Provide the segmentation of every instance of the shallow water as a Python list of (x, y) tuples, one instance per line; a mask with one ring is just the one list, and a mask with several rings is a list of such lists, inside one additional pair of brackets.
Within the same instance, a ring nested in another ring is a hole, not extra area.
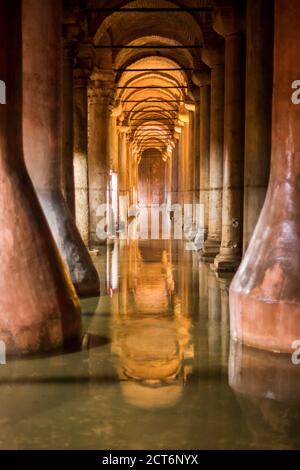
[(161, 241), (132, 242), (128, 245), (120, 243), (103, 250), (94, 259), (101, 278), (102, 297), (82, 300), (84, 331), (82, 351), (18, 360), (8, 358), (6, 366), (0, 365), (0, 449), (223, 449), (300, 448), (300, 366), (292, 365), (290, 357), (266, 353), (230, 344), (229, 329), (228, 290), (230, 278), (219, 279), (205, 264), (199, 262), (197, 254), (186, 250), (181, 242)]

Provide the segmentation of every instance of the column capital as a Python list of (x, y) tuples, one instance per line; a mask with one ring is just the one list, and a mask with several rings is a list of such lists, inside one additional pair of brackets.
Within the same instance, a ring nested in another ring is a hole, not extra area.
[(218, 65), (224, 65), (225, 59), (225, 42), (223, 37), (214, 32), (210, 32), (205, 34), (203, 50), (202, 48), (201, 52), (201, 56), (202, 60), (205, 64), (211, 68)]
[(211, 83), (211, 74), (209, 69), (205, 71), (202, 71), (194, 72), (192, 78), (193, 82), (199, 87), (209, 86)]
[(91, 40), (87, 39), (77, 44), (75, 57), (74, 78), (83, 79), (85, 80), (89, 78), (92, 72), (94, 63), (94, 49)]
[(240, 35), (245, 33), (246, 27), (246, 0), (214, 0), (215, 10), (213, 16), (213, 28), (217, 33), (225, 38), (232, 35)]
[(112, 104), (113, 97), (114, 91), (114, 83), (112, 82), (106, 82), (98, 80), (90, 80), (89, 83), (88, 97), (89, 97), (91, 103), (98, 103), (105, 104), (108, 106)]

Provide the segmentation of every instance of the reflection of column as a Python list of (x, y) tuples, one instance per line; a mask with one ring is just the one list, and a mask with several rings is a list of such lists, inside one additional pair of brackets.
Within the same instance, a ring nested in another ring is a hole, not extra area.
[[(0, 338), (4, 343), (8, 354), (24, 354), (51, 350), (62, 346), (70, 340), (80, 341), (81, 327), (80, 308), (71, 280), (65, 270), (38, 201), (24, 164), (22, 142), (22, 45), (26, 53), (33, 54), (27, 31), (22, 36), (22, 9), (26, 25), (30, 17), (31, 27), (30, 31), (37, 29), (40, 38), (39, 21), (31, 22), (41, 9), (45, 12), (43, 16), (50, 30), (59, 33), (60, 21), (58, 2), (50, 1), (41, 2), (28, 0), (0, 1), (0, 39), (1, 47), (0, 76), (7, 85), (7, 104), (0, 105), (0, 177), (1, 181), (0, 202), (0, 220), (1, 228), (0, 247), (1, 257), (0, 280)], [(45, 99), (44, 106), (56, 98), (44, 93), (44, 80), (37, 80), (34, 85), (36, 95), (44, 94)], [(47, 72), (55, 75), (57, 65), (48, 59)], [(25, 64), (25, 84), (33, 80), (32, 75), (26, 74), (27, 69)], [(33, 137), (34, 143), (40, 137), (38, 132)], [(45, 55), (45, 41), (40, 46)], [(25, 103), (28, 98), (25, 87)]]
[[(231, 282), (232, 276), (230, 277), (218, 277), (219, 288), (221, 293), (221, 340), (222, 358), (222, 362), (225, 366), (228, 362), (229, 340), (229, 286)], [(226, 276), (226, 272), (224, 275)]]
[(88, 83), (87, 79), (81, 78), (76, 78), (74, 84), (74, 167), (75, 201), (76, 219), (76, 223), (85, 244), (88, 245), (88, 230), (89, 214), (88, 191), (88, 166), (87, 145), (88, 141), (87, 122), (87, 89)]
[(219, 358), (221, 347), (220, 343), (221, 337), (221, 325), (220, 321), (221, 313), (221, 300), (220, 291), (215, 273), (209, 269), (208, 272), (208, 339), (209, 357), (214, 363), (215, 358)]
[(300, 419), (299, 415), (300, 381), (299, 368), (293, 364), (289, 355), (272, 353), (251, 348), (232, 342), (230, 346), (229, 368), (228, 372), (229, 384), (234, 393), (242, 413), (242, 418), (251, 434), (251, 440), (256, 448), (299, 448), (299, 435), (293, 431), (299, 429)]
[[(107, 241), (98, 237), (96, 232), (99, 219), (104, 216), (104, 209), (108, 202), (107, 198), (108, 194), (109, 160), (109, 106), (111, 99), (111, 82), (103, 82), (95, 79), (89, 93), (89, 142), (88, 163), (89, 185), (89, 204), (90, 208), (89, 233), (91, 247)], [(101, 216), (97, 214), (102, 205), (103, 210)]]
[(209, 198), (209, 209), (208, 236), (204, 246), (204, 257), (208, 259), (213, 259), (219, 252), (221, 241), (222, 217), (222, 197), (223, 175), (223, 163), (224, 109), (224, 41), (220, 38), (216, 38), (216, 34), (203, 50), (202, 55), (203, 60), (211, 69), (211, 109), (210, 132), (210, 150), (209, 173), (209, 185), (210, 189)]
[[(64, 199), (60, 187), (61, 146), (60, 117), (60, 81), (61, 43), (60, 36), (59, 21), (54, 10), (59, 9), (58, 2), (45, 1), (42, 6), (38, 0), (32, 0), (28, 6), (28, 13), (24, 20), (24, 33), (27, 42), (27, 46), (24, 56), (24, 150), (26, 164), (54, 237), (62, 256), (68, 267), (77, 292), (81, 295), (92, 295), (99, 293), (99, 280), (98, 275)], [(32, 16), (36, 17), (35, 28), (32, 27)], [(43, 84), (37, 93), (36, 83)], [(47, 38), (46, 44), (41, 43), (41, 37)], [(49, 10), (49, 18), (45, 9)]]
[(247, 14), (247, 55), (246, 78), (246, 109), (245, 164), (244, 209), (244, 220), (243, 229), (244, 233), (243, 242), (244, 251), (246, 250), (264, 202), (269, 175), (270, 166), (271, 144), (272, 91), (273, 59), (273, 20), (274, 0), (269, 1), (254, 0), (248, 3)]
[(225, 91), (224, 114), (224, 165), (222, 211), (222, 237), (220, 253), (215, 259), (215, 265), (218, 270), (234, 270), (240, 262), (242, 250), (243, 195), (244, 171), (244, 138), (245, 116), (245, 46), (243, 2), (234, 2), (230, 0), (220, 2), (223, 7), (216, 11), (215, 29), (225, 37)]
[(240, 340), (249, 346), (289, 353), (292, 349), (293, 340), (300, 339), (300, 293), (299, 289), (300, 271), (299, 228), (300, 220), (300, 188), (299, 184), (300, 172), (299, 158), (300, 152), (300, 106), (292, 103), (292, 83), (299, 78), (300, 58), (299, 51), (300, 31), (299, 26), (300, 4), (299, 0), (289, 0), (288, 7), (285, 0), (277, 0), (275, 4), (275, 40), (273, 102), (272, 146), (271, 174), (267, 195), (261, 215), (243, 261), (231, 285), (230, 294), (231, 333), (234, 339)]

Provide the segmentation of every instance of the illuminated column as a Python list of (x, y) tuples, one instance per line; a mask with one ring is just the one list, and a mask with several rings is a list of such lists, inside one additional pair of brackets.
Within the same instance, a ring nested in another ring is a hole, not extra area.
[(222, 236), (220, 253), (215, 259), (215, 269), (222, 271), (236, 270), (241, 258), (242, 246), (243, 202), (244, 167), (245, 107), (245, 58), (244, 9), (245, 1), (236, 2), (232, 0), (218, 0), (216, 4), (221, 6), (216, 10), (214, 29), (225, 38), (225, 83), (224, 116), (224, 164), (222, 206)]
[(271, 139), (272, 97), (273, 59), (273, 45), (274, 27), (273, 22), (274, 0), (253, 0), (247, 4), (247, 53), (246, 76), (246, 121), (245, 150), (244, 213), (243, 236), (243, 247), (245, 252), (248, 245), (260, 213), (265, 198), (270, 169)]
[(300, 4), (299, 0), (275, 0), (275, 29), (272, 139), (271, 174), (266, 199), (259, 219), (245, 255), (230, 288), (230, 326), (233, 339), (241, 341), (250, 346), (279, 352), (290, 353), (293, 349), (293, 342), (300, 339), (300, 293), (299, 289), (300, 271), (300, 188), (299, 184), (300, 174), (300, 107), (298, 99), (299, 91), (293, 91), (294, 80), (299, 80), (300, 60), (299, 50), (300, 32), (299, 26)]
[(208, 260), (212, 260), (219, 252), (221, 241), (222, 219), (222, 198), (223, 176), (223, 156), (224, 134), (224, 40), (215, 34), (207, 40), (202, 53), (202, 60), (211, 68), (211, 98), (210, 107), (211, 111), (210, 128), (210, 148), (209, 171), (209, 186), (210, 190), (209, 195), (208, 234), (207, 239), (204, 244), (203, 257)]
[(107, 241), (104, 237), (105, 223), (100, 228), (97, 235), (97, 225), (105, 215), (105, 208), (108, 204), (109, 162), (109, 125), (110, 111), (109, 106), (111, 102), (112, 90), (112, 86), (111, 73), (106, 78), (102, 72), (101, 77), (95, 74), (89, 91), (89, 131), (88, 154), (89, 192), (89, 205), (90, 209), (89, 232), (90, 246), (93, 247), (98, 245)]
[(198, 97), (195, 100), (194, 128), (194, 134), (193, 157), (193, 162), (194, 160), (193, 169), (194, 176), (193, 183), (193, 205), (194, 203), (193, 212), (193, 219), (195, 223), (197, 222), (196, 217), (196, 208), (199, 203), (200, 187), (200, 127), (200, 103), (199, 98), (200, 96), (199, 89), (197, 93)]
[[(26, 37), (22, 35), (22, 9), (25, 21), (38, 13), (40, 2), (25, 0), (0, 1), (0, 41), (1, 45), (0, 76), (6, 85), (6, 104), (0, 104), (0, 177), (1, 181), (0, 202), (0, 220), (1, 228), (0, 247), (1, 257), (0, 280), (0, 340), (4, 342), (7, 354), (25, 354), (48, 351), (61, 347), (71, 342), (79, 343), (81, 334), (81, 320), (79, 303), (70, 278), (63, 265), (26, 169), (23, 157), (22, 134), (22, 45), (25, 52), (33, 53)], [(47, 23), (58, 29), (60, 24), (59, 3), (55, 1), (44, 1), (42, 7), (46, 13)], [(35, 92), (39, 95), (44, 82), (38, 80), (35, 84)], [(39, 29), (39, 22), (32, 22), (32, 29)], [(48, 70), (51, 70), (52, 62), (48, 61)], [(40, 45), (44, 49), (45, 41)], [(51, 95), (47, 100), (52, 100)]]
[(127, 134), (130, 128), (126, 126), (119, 126), (118, 129), (119, 144), (118, 149), (118, 155), (119, 159), (118, 164), (118, 182), (119, 204), (119, 217), (120, 229), (122, 233), (126, 233), (127, 221), (127, 214), (129, 202), (128, 174), (128, 155)]
[[(25, 161), (41, 204), (58, 247), (63, 258), (69, 269), (73, 282), (78, 294), (83, 296), (99, 294), (99, 280), (98, 275), (69, 210), (60, 188), (61, 152), (61, 97), (60, 93), (61, 47), (61, 38), (58, 13), (59, 9), (59, 2), (44, 1), (42, 6), (38, 0), (31, 0), (28, 4), (24, 18), (24, 42), (26, 46), (24, 57), (24, 147)], [(32, 27), (32, 16), (36, 17), (35, 28)], [(42, 36), (46, 38), (46, 43), (41, 41)], [(37, 89), (36, 82), (41, 85)], [(46, 15), (49, 9), (49, 17)]]
[(207, 238), (208, 227), (209, 205), (209, 170), (210, 148), (210, 96), (211, 92), (210, 79), (210, 72), (202, 72), (199, 77), (200, 93), (200, 186), (199, 202), (203, 205), (204, 215), (204, 237)]
[(83, 77), (77, 77), (74, 81), (74, 157), (74, 174), (75, 196), (75, 205), (76, 223), (85, 245), (88, 246), (89, 238), (88, 228), (89, 224), (89, 212), (88, 189), (88, 137), (87, 124), (88, 120), (87, 109), (87, 97), (88, 79)]

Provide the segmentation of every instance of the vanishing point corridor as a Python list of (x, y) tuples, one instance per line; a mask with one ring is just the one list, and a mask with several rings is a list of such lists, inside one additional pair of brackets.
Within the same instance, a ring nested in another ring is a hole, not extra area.
[(200, 449), (300, 449), (300, 10), (300, 0), (0, 0), (0, 450), (45, 449), (95, 450)]

